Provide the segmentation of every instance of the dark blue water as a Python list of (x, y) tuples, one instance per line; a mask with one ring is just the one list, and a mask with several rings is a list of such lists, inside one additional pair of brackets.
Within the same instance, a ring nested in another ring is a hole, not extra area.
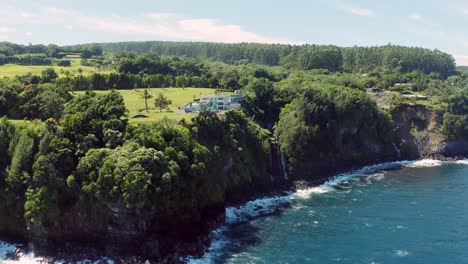
[[(215, 249), (208, 258), (203, 259), (198, 262), (229, 263), (426, 263), (468, 263), (468, 166), (464, 164), (429, 164), (423, 162), (396, 170), (392, 170), (349, 177), (344, 177), (339, 181), (284, 198), (290, 200), (289, 205), (281, 206), (270, 214), (262, 217), (255, 217), (227, 227), (217, 239)], [(266, 209), (263, 205), (260, 210)]]

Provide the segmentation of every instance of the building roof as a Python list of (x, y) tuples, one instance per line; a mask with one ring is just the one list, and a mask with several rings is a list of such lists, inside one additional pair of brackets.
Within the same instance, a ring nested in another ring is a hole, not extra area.
[(65, 55), (64, 58), (81, 58), (81, 55), (77, 54), (67, 54), (69, 55)]

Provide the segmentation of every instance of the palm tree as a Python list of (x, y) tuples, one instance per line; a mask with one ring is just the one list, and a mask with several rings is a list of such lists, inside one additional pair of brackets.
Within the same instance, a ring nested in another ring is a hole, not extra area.
[(145, 88), (141, 96), (145, 101), (145, 108), (147, 112), (149, 112), (148, 105), (148, 99), (150, 99), (154, 97), (149, 93), (148, 89)]

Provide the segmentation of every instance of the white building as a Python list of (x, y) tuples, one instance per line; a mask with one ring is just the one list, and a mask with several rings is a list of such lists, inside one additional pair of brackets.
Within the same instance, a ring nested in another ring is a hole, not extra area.
[(206, 111), (210, 111), (215, 112), (242, 108), (240, 103), (245, 99), (242, 95), (234, 94), (235, 95), (227, 94), (220, 94), (216, 95), (201, 95), (199, 103), (195, 102), (185, 105), (183, 109), (187, 112), (195, 112)]
[(412, 84), (410, 83), (395, 83), (394, 86), (412, 86)]
[(191, 113), (196, 113), (200, 112), (201, 108), (200, 103), (198, 102), (194, 102), (190, 103), (184, 106), (183, 109), (186, 111), (184, 112)]
[(242, 106), (240, 104), (244, 99), (245, 98), (241, 95), (235, 94), (234, 95), (228, 94), (219, 94), (217, 95), (207, 95), (201, 96), (200, 101), (202, 103), (206, 104), (210, 110), (211, 111), (221, 111), (225, 110), (238, 109)]

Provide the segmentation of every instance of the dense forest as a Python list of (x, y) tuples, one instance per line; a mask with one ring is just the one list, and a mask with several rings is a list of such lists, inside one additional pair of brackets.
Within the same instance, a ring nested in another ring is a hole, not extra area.
[[(451, 55), (437, 50), (431, 50), (420, 48), (413, 48), (391, 45), (376, 47), (358, 47), (342, 48), (335, 46), (306, 45), (298, 46), (271, 44), (252, 44), (248, 43), (238, 44), (204, 43), (169, 42), (123, 42), (121, 43), (107, 43), (99, 44), (104, 50), (110, 52), (123, 51), (141, 53), (151, 52), (163, 56), (180, 56), (196, 58), (217, 60), (231, 64), (254, 63), (275, 66), (281, 65), (286, 67), (306, 70), (315, 69), (327, 69), (331, 71), (360, 72), (367, 72), (371, 70), (409, 72), (416, 70), (426, 73), (436, 72), (446, 77), (455, 72), (455, 61)], [(89, 47), (86, 45), (78, 47)]]
[[(4, 63), (21, 61), (17, 56), (23, 54), (43, 54), (50, 58), (60, 58), (69, 53), (78, 53), (83, 58), (100, 57), (103, 52), (121, 52), (152, 53), (162, 56), (174, 56), (214, 60), (232, 64), (256, 63), (271, 66), (283, 66), (289, 68), (305, 70), (318, 69), (326, 69), (333, 72), (337, 71), (352, 72), (366, 72), (374, 70), (386, 72), (399, 72), (404, 73), (416, 70), (426, 74), (437, 73), (443, 77), (447, 77), (455, 73), (455, 62), (452, 56), (441, 51), (390, 45), (378, 47), (352, 47), (344, 48), (328, 45), (305, 45), (299, 46), (272, 44), (255, 44), (251, 43), (235, 44), (172, 42), (123, 42), (121, 43), (106, 43), (60, 47), (53, 45), (32, 45), (26, 46), (9, 43), (0, 43), (0, 64)], [(37, 58), (30, 63), (38, 63), (39, 58)]]
[(83, 48), (60, 47), (54, 44), (46, 45), (23, 45), (5, 42), (0, 42), (0, 65), (8, 64), (29, 65), (48, 65), (57, 64), (60, 66), (70, 66), (69, 62), (60, 60), (65, 56), (69, 54), (78, 54), (83, 58), (88, 59), (94, 56), (102, 56), (102, 48), (98, 45), (91, 45)]

